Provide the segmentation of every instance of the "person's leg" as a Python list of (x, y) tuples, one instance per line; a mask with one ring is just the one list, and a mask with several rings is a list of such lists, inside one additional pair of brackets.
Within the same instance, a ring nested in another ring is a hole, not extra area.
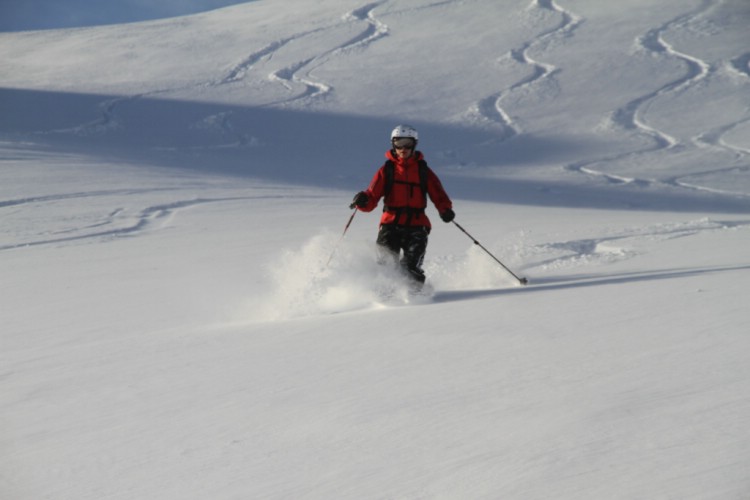
[(401, 247), (401, 235), (395, 226), (389, 225), (381, 225), (376, 239), (378, 255), (378, 264), (393, 264), (394, 266), (398, 263)]
[(428, 242), (428, 238), (429, 230), (424, 227), (417, 227), (413, 228), (409, 228), (404, 243), (404, 255), (402, 259), (402, 264), (412, 279), (423, 284), (426, 278), (422, 268), (424, 258)]

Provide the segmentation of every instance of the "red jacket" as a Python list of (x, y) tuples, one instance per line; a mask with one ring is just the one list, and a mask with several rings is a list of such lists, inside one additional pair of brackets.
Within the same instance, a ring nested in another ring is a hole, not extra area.
[[(380, 220), (380, 224), (398, 224), (403, 225), (431, 227), (431, 223), (424, 210), (427, 204), (425, 194), (421, 192), (418, 161), (424, 158), (422, 153), (418, 151), (405, 160), (400, 159), (389, 150), (384, 156), (394, 163), (394, 181), (389, 193), (384, 202), (385, 208)], [(427, 194), (440, 214), (452, 207), (452, 202), (435, 173), (428, 166), (427, 171)], [(370, 212), (377, 206), (384, 193), (386, 181), (384, 164), (375, 174), (369, 186), (364, 192), (367, 196), (367, 204), (359, 209), (365, 212)]]

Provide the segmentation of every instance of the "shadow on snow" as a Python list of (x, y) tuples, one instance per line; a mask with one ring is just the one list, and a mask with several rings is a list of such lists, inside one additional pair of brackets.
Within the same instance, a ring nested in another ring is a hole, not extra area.
[[(206, 173), (251, 178), (280, 183), (339, 189), (352, 192), (366, 186), (376, 168), (382, 164), (390, 130), (399, 119), (305, 112), (270, 108), (167, 99), (156, 95), (126, 96), (37, 91), (18, 89), (0, 89), (0, 133), (7, 154), (23, 148), (48, 154), (81, 154), (105, 160), (191, 170)], [(431, 166), (440, 174), (448, 192), (456, 199), (534, 206), (739, 213), (746, 213), (750, 209), (747, 199), (691, 191), (651, 189), (634, 186), (610, 186), (587, 183), (562, 183), (558, 177), (536, 180), (503, 178), (503, 168), (519, 169), (528, 166), (559, 166), (575, 160), (582, 152), (606, 148), (606, 144), (582, 144), (576, 140), (522, 135), (505, 141), (498, 131), (412, 121), (420, 130), (422, 138), (420, 144)]]
[(567, 276), (569, 277), (529, 279), (529, 286), (516, 286), (511, 288), (478, 290), (437, 291), (432, 302), (437, 303), (470, 300), (514, 294), (569, 290), (580, 288), (599, 286), (620, 285), (629, 283), (655, 281), (682, 278), (716, 273), (741, 271), (750, 269), (750, 265), (746, 266), (728, 266), (697, 269), (678, 269), (649, 272), (638, 272), (615, 275)]

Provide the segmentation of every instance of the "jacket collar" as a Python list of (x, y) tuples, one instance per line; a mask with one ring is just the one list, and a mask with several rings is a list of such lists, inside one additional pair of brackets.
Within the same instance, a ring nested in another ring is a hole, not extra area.
[(391, 161), (398, 165), (404, 165), (416, 164), (423, 159), (423, 154), (418, 150), (413, 153), (410, 157), (405, 160), (401, 160), (395, 153), (393, 150), (388, 150), (385, 154), (386, 158)]

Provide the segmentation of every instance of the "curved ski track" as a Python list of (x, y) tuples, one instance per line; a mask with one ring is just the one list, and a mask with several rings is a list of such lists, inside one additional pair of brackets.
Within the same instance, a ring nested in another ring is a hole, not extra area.
[[(248, 71), (261, 61), (271, 59), (276, 52), (293, 42), (301, 41), (306, 37), (347, 24), (364, 22), (367, 26), (361, 33), (342, 44), (320, 54), (293, 64), (269, 74), (269, 79), (278, 82), (291, 92), (296, 84), (302, 85), (305, 89), (297, 95), (277, 102), (269, 102), (264, 106), (278, 106), (320, 98), (330, 93), (334, 89), (329, 84), (317, 81), (310, 75), (313, 71), (334, 56), (364, 47), (389, 34), (388, 27), (374, 16), (374, 10), (387, 0), (382, 0), (365, 4), (342, 15), (341, 21), (330, 26), (296, 33), (271, 43), (253, 52), (229, 69), (225, 75), (213, 80), (195, 83), (179, 87), (160, 89), (148, 92), (106, 100), (98, 105), (100, 118), (74, 127), (48, 131), (38, 131), (37, 134), (60, 133), (72, 133), (76, 135), (98, 135), (117, 128), (121, 125), (116, 116), (116, 108), (124, 102), (174, 92), (241, 83)], [(229, 113), (222, 117), (223, 128), (229, 133), (237, 136), (232, 145), (247, 145), (247, 138), (235, 132), (229, 121)]]
[(511, 93), (534, 86), (538, 86), (548, 80), (552, 80), (558, 69), (555, 65), (534, 59), (530, 54), (536, 48), (547, 45), (551, 40), (571, 37), (573, 33), (584, 20), (581, 16), (561, 7), (553, 0), (532, 0), (528, 9), (538, 9), (551, 11), (560, 15), (562, 21), (555, 27), (541, 33), (531, 40), (501, 56), (498, 60), (510, 59), (531, 68), (531, 74), (507, 88), (486, 97), (476, 103), (476, 109), (480, 115), (491, 122), (495, 122), (501, 125), (506, 131), (500, 139), (501, 142), (523, 133), (523, 128), (503, 109), (502, 100)]
[[(376, 17), (374, 11), (388, 0), (383, 0), (366, 4), (341, 15), (341, 21), (330, 26), (300, 32), (273, 42), (253, 52), (229, 69), (225, 75), (214, 80), (105, 100), (98, 105), (100, 118), (74, 127), (36, 132), (37, 134), (70, 133), (83, 136), (104, 134), (121, 126), (115, 110), (125, 102), (177, 91), (236, 84), (260, 61), (271, 59), (274, 54), (291, 43), (346, 23), (366, 23), (364, 31), (339, 46), (270, 73), (268, 79), (278, 82), (291, 92), (299, 84), (304, 90), (291, 98), (264, 104), (268, 106), (284, 106), (321, 98), (333, 92), (332, 85), (314, 80), (312, 72), (336, 55), (363, 48), (388, 34), (388, 26)], [(614, 184), (648, 185), (658, 183), (684, 188), (720, 192), (683, 182), (677, 177), (661, 181), (634, 178), (601, 171), (593, 167), (597, 164), (616, 161), (635, 156), (681, 147), (679, 140), (669, 134), (650, 125), (645, 117), (651, 103), (661, 97), (679, 93), (721, 70), (696, 57), (679, 51), (664, 38), (664, 33), (699, 18), (721, 3), (721, 0), (703, 0), (699, 7), (650, 30), (635, 40), (638, 47), (658, 57), (674, 58), (684, 63), (687, 69), (684, 76), (630, 101), (611, 113), (609, 122), (623, 130), (632, 131), (651, 140), (651, 147), (568, 164), (563, 168), (574, 173), (603, 178)], [(531, 74), (508, 87), (479, 100), (474, 109), (483, 119), (500, 125), (505, 131), (498, 140), (503, 141), (523, 133), (523, 127), (503, 108), (502, 101), (511, 94), (547, 84), (555, 85), (554, 78), (559, 69), (553, 64), (536, 59), (530, 54), (556, 40), (570, 37), (585, 19), (560, 5), (554, 0), (532, 0), (527, 8), (554, 12), (560, 15), (560, 23), (500, 57), (499, 60), (510, 59), (531, 68)], [(722, 138), (735, 128), (749, 121), (749, 117), (700, 134), (691, 141), (698, 147), (712, 147), (733, 153), (739, 163), (750, 155), (750, 150), (730, 144)], [(743, 78), (750, 78), (750, 51), (727, 61), (726, 69)], [(221, 116), (221, 129), (237, 140), (224, 147), (248, 145), (253, 142), (233, 129), (229, 112)], [(458, 0), (444, 0), (418, 8), (423, 9), (454, 3)], [(734, 165), (725, 170), (747, 168)], [(705, 173), (715, 173), (719, 170), (710, 170)]]
[[(291, 98), (266, 104), (269, 106), (288, 105), (292, 103), (312, 100), (323, 97), (333, 91), (333, 87), (323, 82), (316, 81), (312, 75), (313, 71), (324, 64), (334, 56), (364, 47), (383, 37), (388, 35), (388, 26), (377, 19), (374, 14), (374, 10), (386, 1), (370, 3), (346, 13), (341, 18), (343, 23), (367, 23), (364, 31), (342, 44), (315, 56), (276, 71), (269, 75), (270, 79), (278, 82), (291, 91), (294, 83), (301, 84), (305, 89), (302, 93)], [(332, 29), (341, 25), (335, 24)], [(297, 35), (296, 39), (303, 38)]]
[[(634, 184), (641, 185), (662, 184), (694, 190), (710, 191), (716, 193), (747, 196), (746, 194), (730, 192), (698, 186), (681, 181), (681, 177), (673, 177), (662, 181), (639, 179), (607, 173), (594, 169), (592, 165), (607, 162), (611, 162), (638, 155), (673, 149), (681, 146), (680, 141), (666, 132), (649, 125), (645, 117), (651, 103), (661, 97), (679, 93), (716, 73), (718, 69), (700, 58), (679, 51), (664, 38), (664, 33), (673, 28), (682, 26), (705, 15), (708, 11), (717, 6), (722, 0), (704, 0), (699, 7), (650, 30), (636, 39), (637, 46), (649, 53), (659, 57), (671, 57), (684, 63), (687, 69), (684, 76), (666, 84), (655, 90), (630, 101), (613, 112), (609, 119), (610, 123), (622, 129), (633, 131), (652, 140), (652, 147), (565, 165), (566, 170), (590, 176), (601, 177), (614, 184)], [(703, 133), (692, 139), (692, 143), (699, 147), (705, 145), (733, 152), (738, 160), (744, 159), (750, 151), (729, 144), (721, 138), (736, 127), (750, 120), (748, 118)], [(736, 72), (746, 77), (750, 77), (748, 66), (750, 62), (750, 52), (731, 60), (730, 66)], [(731, 171), (741, 167), (733, 166), (722, 170)], [(720, 171), (713, 169), (705, 173), (716, 173)], [(689, 177), (694, 177), (701, 174), (693, 172)]]
[[(525, 266), (523, 270), (539, 268), (544, 270), (585, 266), (598, 263), (610, 263), (636, 257), (639, 252), (631, 248), (641, 240), (662, 241), (719, 231), (750, 228), (750, 220), (721, 221), (707, 218), (702, 219), (676, 223), (656, 224), (638, 228), (625, 229), (616, 234), (605, 237), (539, 244), (523, 250), (524, 260), (531, 263)], [(535, 255), (543, 258), (539, 261), (533, 262)]]
[[(167, 223), (179, 210), (205, 204), (255, 199), (283, 199), (282, 195), (267, 195), (265, 196), (247, 196), (212, 198), (198, 198), (178, 201), (146, 207), (135, 216), (126, 214), (124, 208), (117, 208), (112, 210), (98, 222), (84, 226), (71, 228), (47, 234), (57, 235), (57, 237), (51, 237), (13, 244), (0, 245), (0, 251), (85, 240), (122, 237), (136, 234), (142, 232), (159, 221), (163, 224)], [(0, 209), (10, 207), (95, 197), (122, 196), (151, 193), (161, 191), (175, 191), (179, 188), (157, 188), (155, 189), (128, 189), (67, 193), (12, 200), (0, 201)], [(131, 223), (107, 229), (102, 228), (135, 218)], [(60, 236), (60, 234), (83, 233), (69, 236)]]

